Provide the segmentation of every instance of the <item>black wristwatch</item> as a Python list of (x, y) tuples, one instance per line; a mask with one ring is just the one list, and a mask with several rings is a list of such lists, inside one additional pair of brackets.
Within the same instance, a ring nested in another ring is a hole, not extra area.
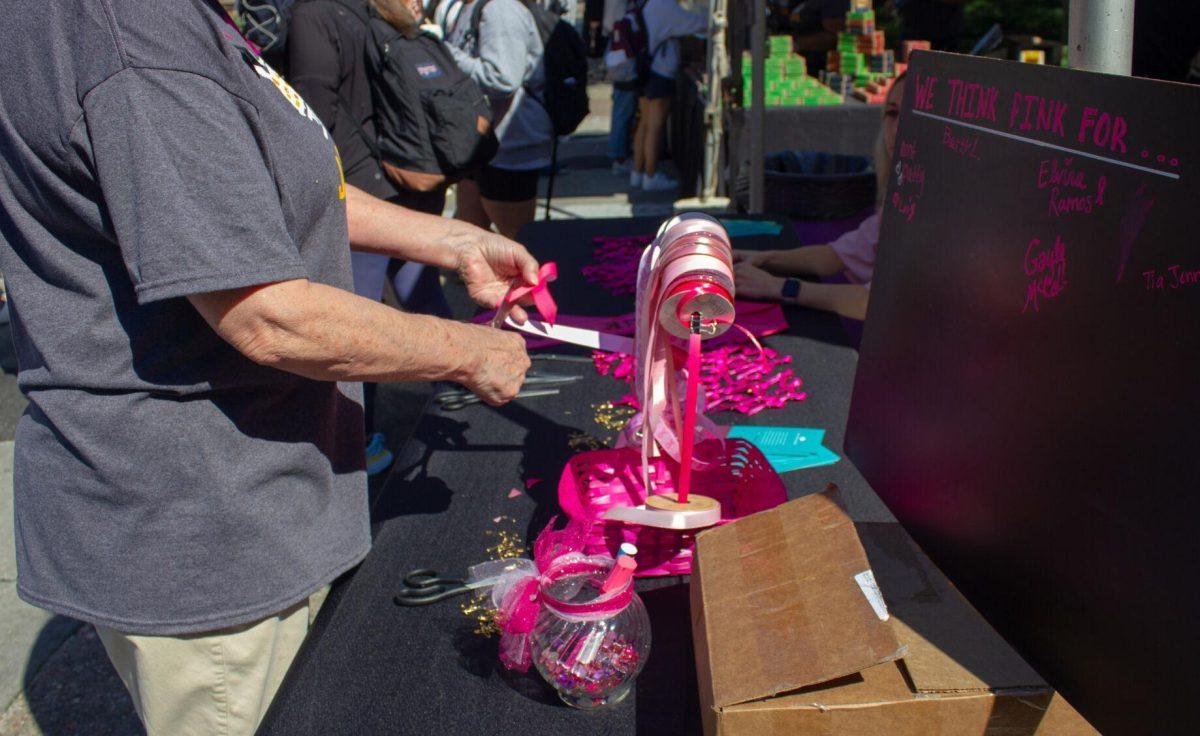
[(781, 295), (786, 300), (794, 301), (799, 295), (801, 287), (801, 281), (794, 278), (787, 278), (784, 282), (781, 288)]

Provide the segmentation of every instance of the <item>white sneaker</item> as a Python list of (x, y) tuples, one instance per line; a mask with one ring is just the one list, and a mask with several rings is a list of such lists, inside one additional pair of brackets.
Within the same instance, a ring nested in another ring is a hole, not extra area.
[(612, 174), (615, 176), (623, 176), (632, 173), (632, 168), (633, 164), (631, 158), (627, 158), (622, 161), (614, 161), (612, 165)]
[(631, 171), (629, 178), (629, 184), (631, 188), (636, 189), (642, 188), (643, 184), (643, 172)]
[(642, 186), (645, 191), (672, 191), (677, 189), (678, 185), (677, 180), (671, 178), (660, 171), (652, 176), (648, 175), (643, 178), (642, 182)]

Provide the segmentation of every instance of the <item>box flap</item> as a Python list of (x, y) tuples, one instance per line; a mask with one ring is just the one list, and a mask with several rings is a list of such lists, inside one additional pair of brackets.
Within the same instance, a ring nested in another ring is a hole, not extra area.
[(918, 547), (898, 523), (864, 523), (858, 525), (859, 534), (887, 603), (897, 637), (907, 648), (904, 664), (915, 688), (926, 693), (1019, 688), (1046, 689), (1045, 682), (986, 621)]
[(693, 613), (697, 638), (706, 640), (701, 650), (708, 661), (697, 665), (711, 675), (711, 705), (718, 708), (774, 695), (853, 674), (877, 664), (898, 658), (904, 653), (889, 623), (877, 613), (868, 597), (871, 592), (854, 578), (870, 569), (852, 522), (838, 502), (836, 486), (823, 493), (811, 495), (702, 533), (697, 537), (692, 584), (699, 578), (698, 601), (703, 611)]

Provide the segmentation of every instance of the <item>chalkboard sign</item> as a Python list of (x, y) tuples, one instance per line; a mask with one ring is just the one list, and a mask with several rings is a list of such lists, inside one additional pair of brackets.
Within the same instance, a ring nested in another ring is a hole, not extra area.
[(919, 53), (909, 67), (846, 443), (847, 453), (902, 523), (993, 625), (1100, 730), (1106, 733), (1200, 733), (1200, 570), (1200, 151), (1200, 87), (937, 53)]

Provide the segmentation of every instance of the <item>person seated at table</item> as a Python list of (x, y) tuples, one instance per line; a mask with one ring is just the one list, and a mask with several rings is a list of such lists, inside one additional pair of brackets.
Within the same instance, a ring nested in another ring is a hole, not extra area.
[[(877, 210), (856, 229), (825, 245), (805, 246), (788, 250), (734, 251), (737, 295), (742, 298), (775, 300), (832, 312), (857, 320), (865, 319), (879, 236), (882, 204), (892, 160), (900, 105), (903, 95), (905, 77), (902, 73), (888, 93), (883, 109), (883, 120), (875, 154), (877, 177)], [(801, 280), (793, 277), (801, 275), (829, 277), (843, 273), (851, 280), (848, 284), (828, 284)]]

